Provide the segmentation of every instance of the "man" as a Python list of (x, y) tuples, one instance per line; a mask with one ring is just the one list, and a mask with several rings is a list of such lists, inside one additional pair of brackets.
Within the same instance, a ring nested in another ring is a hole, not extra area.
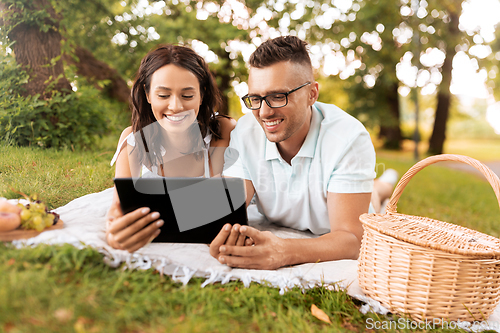
[(247, 205), (255, 193), (259, 210), (271, 222), (300, 230), (308, 230), (322, 236), (312, 239), (281, 239), (269, 232), (262, 232), (248, 226), (226, 225), (210, 245), (210, 253), (221, 262), (231, 267), (259, 269), (272, 269), (295, 264), (342, 259), (357, 259), (364, 230), (358, 218), (362, 214), (368, 212), (375, 173), (375, 152), (368, 133), (361, 123), (335, 106), (317, 103), (319, 84), (315, 82), (306, 43), (296, 37), (287, 36), (269, 40), (258, 47), (251, 57), (248, 83), (249, 93), (242, 99), (253, 112), (242, 117), (231, 134), (231, 141), (225, 157), (228, 167), (223, 171), (225, 176), (245, 178)]

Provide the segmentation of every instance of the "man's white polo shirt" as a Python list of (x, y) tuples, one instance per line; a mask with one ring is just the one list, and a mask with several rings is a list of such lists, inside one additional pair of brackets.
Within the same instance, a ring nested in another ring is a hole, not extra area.
[(275, 143), (268, 141), (260, 125), (252, 114), (248, 114), (239, 119), (236, 128), (231, 132), (230, 149), (226, 149), (224, 175), (251, 180), (256, 191), (257, 204), (259, 211), (270, 221), (280, 225), (300, 230), (309, 230), (315, 234), (323, 234), (330, 231), (327, 207), (327, 192), (342, 193), (366, 193), (372, 191), (375, 174), (375, 152), (369, 134), (359, 121), (336, 106), (318, 102), (314, 104), (310, 128), (302, 147), (289, 165), (281, 156)]

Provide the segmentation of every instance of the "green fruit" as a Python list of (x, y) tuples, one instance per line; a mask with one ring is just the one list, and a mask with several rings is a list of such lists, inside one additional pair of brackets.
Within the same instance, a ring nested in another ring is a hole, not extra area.
[[(42, 224), (42, 217), (40, 215), (36, 215), (38, 216), (33, 217), (33, 224), (38, 227), (38, 226)], [(38, 228), (37, 229), (38, 231)]]
[(46, 205), (40, 201), (35, 198), (25, 198), (30, 201), (29, 205), (25, 206), (19, 202), (18, 206), (22, 208), (19, 213), (21, 220), (21, 224), (22, 228), (27, 229), (35, 229), (38, 231), (43, 231), (47, 227), (53, 226), (56, 214), (49, 212)]
[(31, 214), (29, 210), (25, 208), (21, 211), (20, 215), (22, 220), (23, 221), (27, 221), (31, 216)]

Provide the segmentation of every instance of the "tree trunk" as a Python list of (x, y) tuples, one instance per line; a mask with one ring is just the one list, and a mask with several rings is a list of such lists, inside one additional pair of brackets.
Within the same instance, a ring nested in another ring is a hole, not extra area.
[(453, 59), (456, 54), (455, 45), (453, 42), (460, 33), (458, 26), (459, 20), (459, 13), (449, 13), (450, 17), (450, 21), (448, 27), (449, 38), (447, 39), (446, 52), (446, 56), (442, 68), (442, 81), (438, 88), (437, 101), (433, 131), (429, 141), (428, 154), (442, 154), (446, 137), (446, 128), (449, 115), (449, 110), (451, 102), (451, 94), (450, 90), (452, 75), (452, 63)]
[(77, 67), (77, 74), (86, 77), (90, 83), (93, 83), (97, 89), (101, 90), (102, 89), (97, 83), (97, 81), (106, 80), (110, 80), (110, 83), (104, 89), (107, 95), (112, 98), (124, 103), (129, 103), (130, 93), (130, 89), (124, 79), (119, 74), (116, 69), (112, 68), (107, 64), (95, 58), (93, 54), (87, 49), (77, 46), (74, 51), (74, 55), (80, 60), (75, 62), (75, 59), (67, 55), (64, 57), (65, 61), (74, 65)]
[(380, 126), (379, 138), (384, 138), (384, 148), (389, 149), (397, 150), (401, 149), (401, 145), (402, 137), (400, 126), (400, 114), (399, 103), (398, 84), (396, 83), (390, 88), (390, 92), (387, 96), (387, 104), (389, 107), (390, 121), (385, 122), (384, 124)]
[[(55, 13), (48, 0), (33, 0), (29, 5), (25, 5), (23, 11), (34, 12), (44, 9), (51, 17), (44, 20), (44, 24), (50, 27), (47, 32), (41, 31), (41, 27), (23, 22), (17, 22), (13, 19), (4, 17), (4, 26), (12, 26), (18, 23), (8, 34), (9, 39), (15, 42), (12, 47), (17, 63), (30, 74), (30, 80), (24, 85), (24, 96), (40, 94), (43, 98), (47, 98), (51, 96), (51, 91), (46, 91), (49, 85), (53, 85), (50, 90), (55, 90), (63, 92), (71, 92), (71, 87), (64, 75), (63, 64), (60, 58), (61, 52), (61, 35), (58, 30), (60, 18)], [(20, 10), (14, 7), (9, 11), (5, 3), (0, 3), (0, 9), (4, 15), (8, 12), (14, 14), (21, 14)]]

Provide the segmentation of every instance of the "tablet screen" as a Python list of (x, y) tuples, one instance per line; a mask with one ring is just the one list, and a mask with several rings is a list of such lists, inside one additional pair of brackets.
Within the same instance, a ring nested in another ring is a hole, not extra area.
[(153, 211), (160, 212), (160, 217), (165, 222), (161, 228), (161, 233), (153, 242), (208, 243), (212, 241), (226, 223), (247, 225), (244, 183), (243, 179), (237, 178), (223, 178), (216, 177), (212, 178), (115, 178), (114, 180), (120, 200), (122, 210), (124, 214), (128, 213), (142, 207), (148, 207)]

